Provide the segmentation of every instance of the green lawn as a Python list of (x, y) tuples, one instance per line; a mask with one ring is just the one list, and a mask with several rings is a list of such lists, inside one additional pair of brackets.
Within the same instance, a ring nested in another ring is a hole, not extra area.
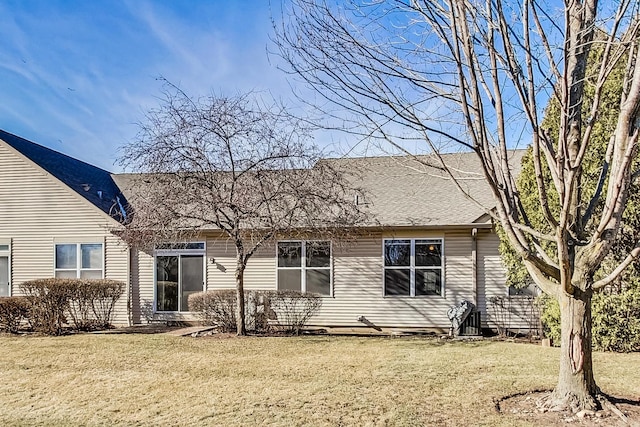
[[(556, 378), (558, 350), (534, 345), (486, 341), (470, 342), (442, 342), (434, 339), (337, 337), (263, 338), (184, 338), (165, 335), (76, 335), (62, 338), (0, 336), (0, 425), (210, 425), (233, 426), (273, 425), (292, 426), (323, 425), (331, 426), (436, 425), (514, 425), (514, 419), (495, 413), (493, 401), (505, 395), (528, 390), (553, 387)], [(602, 389), (611, 394), (637, 398), (640, 394), (640, 354), (629, 355), (597, 353), (595, 357), (596, 377)]]

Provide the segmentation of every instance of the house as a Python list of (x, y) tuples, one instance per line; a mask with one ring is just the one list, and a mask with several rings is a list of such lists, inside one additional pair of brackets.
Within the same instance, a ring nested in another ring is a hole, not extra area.
[[(129, 252), (127, 246), (108, 231), (120, 224), (119, 190), (109, 173), (101, 169), (0, 130), (0, 296), (19, 294), (19, 284), (28, 280), (53, 277), (74, 277), (107, 278), (123, 281), (129, 285)], [(119, 325), (128, 323), (127, 300), (117, 302), (115, 320)]]
[[(446, 310), (465, 299), (473, 302), (480, 312), (484, 328), (496, 326), (487, 302), (491, 296), (506, 295), (505, 276), (498, 252), (499, 241), (490, 218), (482, 208), (465, 196), (443, 172), (410, 158), (375, 157), (371, 158), (327, 159), (340, 167), (361, 169), (359, 185), (365, 189), (366, 196), (355, 195), (355, 203), (365, 204), (378, 223), (354, 241), (344, 244), (320, 239), (309, 241), (284, 239), (265, 246), (250, 259), (244, 276), (246, 289), (294, 289), (317, 292), (324, 296), (321, 311), (309, 321), (314, 326), (364, 327), (447, 330), (450, 325)], [(126, 216), (125, 208), (133, 180), (129, 174), (114, 174), (0, 130), (0, 296), (19, 294), (19, 283), (31, 279), (51, 277), (101, 277), (124, 281), (127, 286), (126, 296), (116, 306), (116, 324), (141, 323), (160, 319), (187, 320), (194, 319), (187, 307), (188, 295), (198, 291), (234, 288), (235, 250), (216, 230), (203, 230), (199, 237), (185, 245), (163, 245), (150, 252), (132, 250), (114, 234)], [(486, 206), (491, 206), (492, 199), (472, 153), (446, 154), (448, 164), (459, 174), (458, 185)], [(511, 161), (519, 166), (522, 151), (514, 151)], [(313, 256), (313, 264), (303, 261)]]

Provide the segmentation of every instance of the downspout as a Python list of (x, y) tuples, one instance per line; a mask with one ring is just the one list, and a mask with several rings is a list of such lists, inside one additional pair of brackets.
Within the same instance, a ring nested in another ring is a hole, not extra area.
[(472, 301), (476, 308), (478, 307), (478, 277), (477, 269), (478, 271), (477, 262), (477, 237), (478, 229), (473, 227), (471, 235), (472, 237), (472, 251), (471, 255), (472, 259)]
[(127, 269), (126, 296), (127, 294), (127, 311), (128, 325), (129, 327), (133, 326), (133, 312), (131, 304), (132, 304), (132, 288), (131, 283), (132, 279), (131, 272), (132, 272), (131, 267), (133, 263), (133, 253), (131, 249), (131, 245), (127, 245), (128, 258)]

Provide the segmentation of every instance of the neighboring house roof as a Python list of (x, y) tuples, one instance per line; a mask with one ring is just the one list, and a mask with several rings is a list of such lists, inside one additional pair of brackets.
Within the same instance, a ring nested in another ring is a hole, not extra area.
[[(483, 176), (479, 161), (474, 152), (443, 154), (442, 158), (455, 175), (461, 188), (476, 200), (478, 204), (464, 195), (449, 176), (439, 168), (438, 160), (433, 156), (398, 156), (328, 159), (320, 160), (324, 162), (331, 162), (333, 166), (348, 173), (353, 186), (363, 190), (361, 194), (354, 194), (354, 201), (366, 207), (373, 220), (370, 224), (391, 227), (424, 227), (467, 226), (491, 223), (486, 210), (495, 207), (493, 196)], [(135, 190), (144, 192), (144, 174), (112, 174), (107, 171), (1, 130), (0, 139), (59, 180), (105, 213), (117, 219), (122, 219), (122, 209), (127, 198), (132, 203), (135, 211)], [(526, 150), (511, 150), (509, 162), (515, 176), (519, 173), (521, 160)]]
[[(495, 206), (495, 201), (488, 185), (485, 180), (477, 155), (473, 152), (444, 154), (442, 158), (454, 175), (461, 188), (475, 199), (481, 206), (464, 195), (449, 176), (440, 168), (438, 158), (427, 155), (414, 157), (408, 156), (330, 159), (326, 160), (347, 171), (353, 171), (355, 185), (363, 188), (364, 195), (360, 195), (360, 203), (366, 204), (372, 215), (382, 226), (412, 226), (435, 227), (491, 222), (485, 211)], [(526, 150), (511, 150), (509, 162), (515, 176), (519, 173), (521, 160)]]
[(121, 212), (117, 197), (124, 203), (121, 193), (111, 176), (110, 172), (84, 162), (51, 149), (45, 147), (4, 131), (0, 130), (0, 139), (50, 174), (102, 211), (115, 218), (121, 219)]
[[(438, 161), (432, 156), (368, 157), (358, 158), (324, 159), (320, 162), (330, 162), (334, 168), (344, 171), (350, 179), (352, 187), (362, 189), (361, 193), (353, 193), (353, 201), (370, 213), (368, 224), (372, 226), (399, 227), (419, 227), (434, 228), (450, 226), (472, 226), (476, 224), (492, 224), (487, 212), (495, 206), (493, 196), (486, 182), (478, 158), (474, 152), (442, 155), (444, 161), (454, 173), (461, 188), (474, 198), (477, 203), (465, 196), (447, 174), (439, 168)], [(136, 200), (152, 191), (146, 188), (152, 180), (148, 174), (114, 174), (114, 179), (135, 209)], [(509, 152), (510, 156), (509, 162), (515, 175), (519, 172), (521, 159), (526, 150), (514, 150)]]

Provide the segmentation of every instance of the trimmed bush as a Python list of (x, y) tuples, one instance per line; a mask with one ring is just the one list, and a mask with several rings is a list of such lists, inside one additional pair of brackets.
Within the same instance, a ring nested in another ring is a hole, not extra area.
[(188, 303), (189, 311), (196, 312), (204, 323), (207, 325), (215, 326), (221, 330), (226, 332), (235, 331), (237, 328), (235, 313), (236, 309), (236, 291), (232, 289), (225, 289), (221, 290), (213, 290), (191, 294), (188, 298)]
[(20, 289), (29, 297), (30, 304), (29, 318), (30, 322), (36, 331), (51, 335), (60, 335), (66, 322), (65, 311), (66, 313), (72, 294), (72, 288), (69, 284), (70, 279), (59, 279), (52, 278), (48, 279), (42, 279), (24, 282), (20, 285)]
[(36, 331), (52, 335), (60, 335), (68, 319), (75, 330), (90, 330), (110, 327), (113, 317), (113, 311), (116, 301), (121, 297), (124, 287), (122, 282), (103, 279), (73, 279), (52, 278), (29, 281), (21, 284), (20, 288), (29, 298), (29, 320)]
[(310, 318), (319, 311), (322, 304), (322, 299), (321, 295), (313, 293), (306, 293), (290, 290), (277, 290), (269, 293), (270, 307), (276, 313), (279, 326), (285, 331), (298, 335), (302, 329), (306, 326)]
[[(236, 315), (236, 289), (222, 289), (220, 290), (213, 290), (191, 294), (188, 300), (189, 310), (198, 314), (201, 319), (205, 324), (217, 327), (220, 331), (229, 332), (237, 330)], [(265, 331), (269, 328), (268, 320), (273, 317), (269, 307), (268, 292), (262, 291), (249, 290), (244, 292), (245, 298), (245, 324), (247, 329), (258, 332)]]
[(100, 328), (108, 328), (112, 326), (115, 305), (119, 298), (123, 295), (125, 287), (124, 283), (119, 281), (104, 279), (98, 279), (90, 282), (89, 285), (93, 291), (92, 294), (93, 297), (91, 305), (96, 324)]
[(80, 280), (68, 279), (68, 280), (65, 286), (68, 286), (69, 296), (69, 301), (67, 311), (69, 318), (74, 329), (79, 330), (90, 330), (94, 328), (94, 322), (92, 316), (92, 309), (91, 304), (93, 291), (92, 287)]
[(31, 304), (27, 297), (6, 297), (4, 298), (0, 298), (0, 331), (3, 331), (13, 333), (17, 333), (24, 321), (28, 320), (29, 308)]
[(67, 310), (69, 315), (76, 330), (88, 330), (103, 329), (111, 327), (115, 304), (122, 294), (125, 286), (122, 282), (105, 279), (69, 279), (68, 284), (71, 296)]

